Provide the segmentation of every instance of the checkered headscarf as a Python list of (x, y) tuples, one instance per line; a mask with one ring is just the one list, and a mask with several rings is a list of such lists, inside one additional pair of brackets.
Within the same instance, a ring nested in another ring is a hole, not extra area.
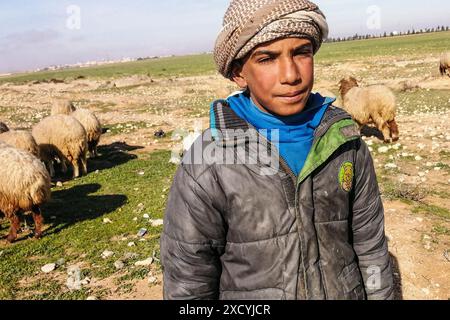
[(280, 38), (295, 37), (311, 39), (314, 49), (314, 54), (318, 51), (323, 41), (328, 35), (328, 26), (324, 15), (315, 4), (307, 0), (232, 0), (225, 14), (222, 28), (217, 38), (214, 50), (214, 58), (219, 72), (227, 78), (231, 78), (231, 65), (234, 60), (243, 58), (254, 48), (260, 44)]

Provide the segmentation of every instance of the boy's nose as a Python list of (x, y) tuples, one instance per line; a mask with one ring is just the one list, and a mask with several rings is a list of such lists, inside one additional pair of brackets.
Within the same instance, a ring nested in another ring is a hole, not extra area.
[(280, 68), (279, 72), (280, 76), (280, 83), (283, 84), (297, 84), (302, 81), (301, 80), (301, 74), (299, 68), (295, 62), (291, 59), (283, 59), (280, 64)]

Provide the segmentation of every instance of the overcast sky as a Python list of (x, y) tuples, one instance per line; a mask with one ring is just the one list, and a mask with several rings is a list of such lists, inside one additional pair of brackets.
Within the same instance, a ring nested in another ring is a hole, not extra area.
[[(0, 73), (30, 70), (58, 64), (69, 64), (94, 60), (113, 59), (162, 55), (198, 53), (212, 50), (215, 38), (221, 26), (222, 18), (230, 0), (100, 0), (96, 1), (80, 0), (0, 0)], [(332, 37), (359, 34), (388, 32), (450, 24), (448, 2), (443, 0), (371, 0), (317, 0), (316, 2), (327, 17)]]

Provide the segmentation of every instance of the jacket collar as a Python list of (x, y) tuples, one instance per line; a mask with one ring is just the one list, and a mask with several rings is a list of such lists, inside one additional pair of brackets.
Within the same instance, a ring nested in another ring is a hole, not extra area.
[[(215, 101), (211, 104), (210, 115), (210, 126), (212, 134), (215, 140), (220, 140), (224, 143), (236, 139), (243, 137), (248, 139), (249, 136), (248, 131), (254, 131), (256, 132), (252, 135), (257, 139), (256, 129), (250, 124), (237, 115), (228, 104), (226, 100), (221, 99)], [(334, 123), (344, 119), (351, 119), (351, 117), (348, 113), (341, 109), (331, 105), (326, 111), (322, 120), (318, 127), (315, 129), (314, 136), (314, 141), (315, 141), (322, 137)]]

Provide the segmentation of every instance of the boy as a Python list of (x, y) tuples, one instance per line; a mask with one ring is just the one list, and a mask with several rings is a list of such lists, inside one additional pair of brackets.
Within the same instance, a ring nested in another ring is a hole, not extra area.
[(349, 114), (331, 105), (334, 100), (311, 93), (314, 79), (313, 55), (317, 52), (328, 31), (325, 17), (315, 4), (305, 0), (232, 0), (224, 18), (224, 26), (216, 42), (214, 55), (219, 72), (239, 85), (243, 91), (212, 104), (210, 128), (197, 140), (186, 155), (176, 173), (166, 208), (164, 229), (161, 239), (161, 256), (164, 269), (164, 299), (390, 299), (393, 295), (393, 279), (384, 227), (384, 213), (371, 156)]

